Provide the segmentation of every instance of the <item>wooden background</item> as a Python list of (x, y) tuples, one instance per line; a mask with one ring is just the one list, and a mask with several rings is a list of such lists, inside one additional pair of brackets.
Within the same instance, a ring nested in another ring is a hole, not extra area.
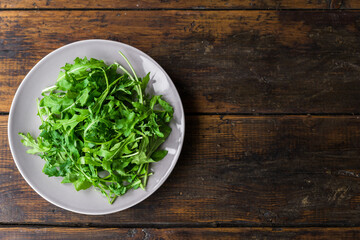
[[(0, 239), (87, 239), (91, 238), (114, 239), (250, 239), (356, 239), (360, 236), (360, 2), (355, 0), (216, 0), (208, 1), (154, 0), (140, 1), (88, 0), (1, 0), (0, 8)], [(16, 89), (27, 73), (42, 57), (57, 48), (74, 41), (97, 38), (115, 40), (129, 44), (149, 54), (167, 71), (180, 92), (186, 113), (186, 137), (183, 150), (175, 169), (163, 186), (145, 201), (125, 211), (105, 216), (89, 216), (72, 213), (54, 206), (43, 199), (29, 187), (16, 168), (9, 149), (7, 137), (8, 112)]]

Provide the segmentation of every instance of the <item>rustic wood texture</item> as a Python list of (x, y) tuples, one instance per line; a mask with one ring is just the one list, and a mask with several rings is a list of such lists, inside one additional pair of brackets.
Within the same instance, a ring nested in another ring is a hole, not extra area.
[(133, 224), (153, 225), (180, 224), (203, 224), (211, 226), (215, 224), (224, 224), (254, 226), (293, 226), (297, 224), (326, 226), (336, 224), (347, 226), (360, 224), (360, 173), (359, 169), (360, 153), (360, 116), (354, 116), (224, 116), (217, 116), (187, 116), (186, 140), (181, 156), (173, 172), (161, 188), (145, 201), (127, 210), (107, 216), (87, 216), (73, 213), (56, 207), (44, 200), (31, 189), (21, 177), (11, 157), (7, 143), (6, 126), (7, 116), (0, 116), (0, 223), (111, 226), (126, 226)]
[(360, 16), (359, 12), (306, 12), (228, 11), (161, 11), (161, 15), (154, 11), (32, 11), (28, 12), (6, 11), (0, 13), (0, 102), (0, 111), (8, 112), (16, 89), (26, 74), (40, 59), (53, 50), (65, 44), (82, 39), (97, 38), (117, 40), (134, 46), (146, 52), (162, 65), (169, 74), (180, 92), (186, 112), (200, 113), (207, 112), (276, 113), (360, 113), (360, 86), (358, 78), (360, 67), (359, 55), (360, 47), (358, 43)]
[(226, 1), (216, 0), (209, 1), (203, 0), (184, 1), (158, 0), (134, 1), (119, 1), (105, 0), (101, 1), (93, 0), (86, 1), (76, 0), (4, 0), (0, 2), (0, 8), (8, 9), (11, 8), (18, 8), (35, 9), (39, 8), (52, 9), (64, 9), (69, 8), (80, 9), (91, 8), (114, 9), (130, 8), (131, 9), (166, 9), (170, 8), (183, 9), (339, 9), (337, 8), (348, 9), (358, 8), (360, 4), (355, 0), (318, 0), (314, 1), (296, 0), (224, 0)]
[[(353, 0), (257, 0), (171, 1), (155, 0), (135, 1), (23, 0), (0, 0), (0, 239), (87, 239), (92, 238), (117, 239), (360, 239), (360, 115), (360, 44), (360, 2)], [(160, 189), (143, 202), (122, 212), (103, 216), (87, 216), (66, 211), (47, 202), (32, 190), (21, 176), (12, 159), (7, 140), (7, 116), (15, 91), (28, 71), (44, 56), (59, 47), (75, 41), (96, 38), (113, 40), (127, 43), (149, 54), (167, 71), (180, 92), (186, 112), (186, 138), (181, 156), (172, 174)]]
[(360, 12), (321, 12), (283, 11), (279, 12), (257, 11), (161, 11), (161, 15), (154, 11), (6, 11), (0, 13), (0, 102), (0, 111), (8, 113), (14, 93), (25, 75), (40, 59), (53, 50), (65, 44), (82, 39), (97, 38), (117, 40), (134, 46), (146, 52), (162, 65), (169, 74), (180, 92), (187, 113), (222, 112), (239, 113), (360, 113), (359, 77), (360, 65), (360, 47), (358, 43), (360, 16)]
[(36, 239), (36, 240), (45, 239), (59, 240), (66, 239), (70, 240), (93, 239), (140, 239), (153, 240), (157, 239), (168, 240), (183, 240), (204, 239), (208, 240), (255, 239), (272, 239), (276, 240), (289, 239), (305, 239), (316, 240), (339, 239), (347, 239), (351, 240), (360, 238), (360, 228), (356, 227), (342, 229), (334, 228), (167, 228), (163, 229), (147, 228), (95, 228), (70, 228), (66, 227), (62, 228), (48, 227), (44, 228), (38, 227), (16, 227), (6, 228), (0, 228), (0, 238), (3, 240), (10, 240), (19, 239), (23, 240)]
[[(66, 239), (70, 240), (91, 239), (143, 239), (150, 240), (155, 239), (174, 240), (179, 239), (183, 240), (200, 239), (211, 239), (215, 240), (222, 239), (228, 240), (233, 239), (238, 239), (239, 236), (249, 236), (251, 232), (244, 232), (245, 229), (235, 228), (202, 228), (198, 229), (190, 228), (171, 228), (165, 229), (143, 228), (145, 229), (137, 228), (122, 228), (118, 229), (114, 228), (107, 228), (103, 229), (99, 228), (40, 228), (18, 227), (12, 228), (0, 228), (0, 238), (4, 240), (23, 239), (21, 240), (32, 239)], [(272, 231), (269, 229), (261, 229), (253, 231), (256, 234), (267, 234), (266, 231)]]

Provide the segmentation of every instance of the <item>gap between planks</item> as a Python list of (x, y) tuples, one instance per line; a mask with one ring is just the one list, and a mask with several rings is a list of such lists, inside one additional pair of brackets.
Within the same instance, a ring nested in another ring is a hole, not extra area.
[(360, 224), (335, 223), (313, 224), (302, 223), (296, 224), (271, 224), (237, 223), (220, 222), (198, 223), (168, 223), (146, 224), (142, 223), (136, 224), (129, 223), (129, 224), (88, 224), (71, 224), (67, 223), (63, 224), (55, 224), (29, 223), (15, 223), (0, 223), (0, 228), (14, 228), (23, 227), (46, 228), (51, 228), (55, 227), (64, 228), (125, 228), (157, 228), (161, 229), (172, 228), (270, 228), (274, 229), (289, 228), (289, 229), (300, 228), (359, 228)]
[(250, 9), (246, 8), (215, 8), (197, 7), (192, 8), (0, 8), (0, 12), (3, 11), (303, 11), (307, 12), (316, 11), (337, 12), (342, 11), (359, 11), (360, 8), (345, 8), (341, 9), (323, 8), (254, 8)]

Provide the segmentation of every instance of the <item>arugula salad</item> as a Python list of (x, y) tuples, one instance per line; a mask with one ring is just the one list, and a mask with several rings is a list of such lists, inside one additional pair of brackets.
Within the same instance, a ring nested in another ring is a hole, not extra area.
[(42, 99), (37, 101), (38, 116), (41, 118), (40, 133), (39, 137), (34, 137), (29, 133), (19, 133), (22, 137), (22, 143), (29, 148), (26, 153), (38, 155), (46, 161), (42, 172), (51, 177), (63, 177), (62, 183), (72, 183), (77, 191), (87, 189), (92, 186), (106, 196), (111, 205), (117, 197), (122, 195), (131, 189), (145, 188), (150, 174), (149, 164), (163, 159), (168, 151), (158, 149), (170, 134), (171, 130), (169, 123), (173, 117), (173, 107), (158, 95), (150, 96), (144, 93), (150, 78), (149, 72), (144, 78), (139, 78), (126, 57), (120, 52), (131, 69), (131, 73), (117, 63), (107, 65), (102, 60), (82, 58), (76, 58), (73, 64), (67, 63), (60, 72), (55, 85), (42, 91)]

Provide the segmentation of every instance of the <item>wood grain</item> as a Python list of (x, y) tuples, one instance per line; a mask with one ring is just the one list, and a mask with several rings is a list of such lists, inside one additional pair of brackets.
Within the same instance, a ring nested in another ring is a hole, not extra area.
[(154, 240), (152, 239), (175, 240), (179, 239), (184, 240), (200, 239), (213, 240), (223, 239), (225, 240), (238, 239), (274, 239), (278, 240), (287, 239), (307, 239), (314, 240), (337, 239), (347, 239), (351, 240), (360, 238), (360, 228), (356, 227), (346, 228), (338, 229), (340, 228), (167, 228), (163, 229), (149, 228), (76, 228), (63, 227), (59, 228), (49, 227), (44, 228), (40, 227), (6, 227), (0, 229), (0, 238), (4, 240), (10, 240), (19, 239), (23, 240), (34, 239), (38, 240), (43, 239), (50, 239), (54, 240), (59, 239), (77, 240), (86, 239), (141, 239)]
[(11, 157), (7, 143), (6, 126), (7, 116), (0, 116), (0, 223), (12, 223), (101, 226), (126, 226), (133, 224), (140, 224), (144, 227), (156, 224), (194, 224), (224, 224), (257, 226), (332, 225), (352, 226), (360, 224), (360, 172), (359, 168), (360, 154), (360, 116), (339, 116), (335, 117), (317, 116), (211, 116), (190, 116), (186, 118), (187, 123), (186, 138), (181, 156), (173, 172), (161, 188), (145, 201), (125, 211), (105, 216), (88, 216), (72, 213), (54, 206), (44, 200), (33, 191), (21, 177)]
[(123, 8), (140, 9), (166, 9), (170, 8), (183, 9), (259, 9), (310, 9), (355, 8), (359, 5), (356, 0), (334, 0), (330, 1), (326, 0), (306, 1), (302, 0), (228, 0), (224, 1), (216, 0), (209, 1), (201, 0), (186, 1), (158, 0), (132, 1), (117, 1), (105, 0), (101, 1), (91, 0), (88, 1), (72, 0), (4, 0), (0, 2), (0, 8), (20, 8), (35, 9), (39, 8), (52, 9), (54, 8), (59, 9), (73, 8), (78, 9), (94, 8), (115, 9)]
[(79, 40), (95, 38), (109, 39), (127, 43), (144, 51), (154, 58), (169, 74), (179, 91), (187, 113), (313, 113), (360, 113), (359, 56), (360, 12), (286, 11), (277, 12), (265, 11), (161, 11), (160, 15), (158, 11), (1, 11), (0, 17), (0, 112), (8, 112), (16, 89), (26, 74), (40, 59), (53, 50), (68, 43)]

